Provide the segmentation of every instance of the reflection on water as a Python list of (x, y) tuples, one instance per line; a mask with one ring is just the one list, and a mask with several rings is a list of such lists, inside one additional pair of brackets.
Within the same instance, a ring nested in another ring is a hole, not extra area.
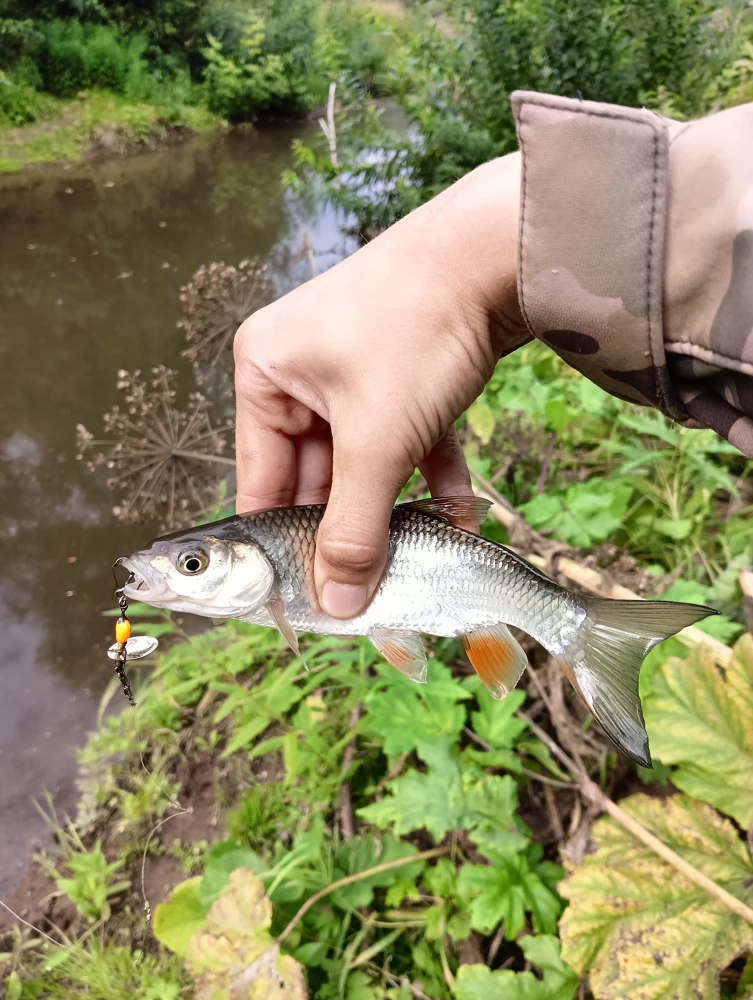
[(8, 892), (28, 854), (28, 840), (42, 830), (30, 798), (48, 789), (73, 808), (73, 748), (93, 724), (98, 698), (112, 674), (106, 656), (110, 627), (100, 612), (113, 605), (110, 562), (150, 538), (153, 526), (125, 527), (112, 518), (113, 495), (75, 459), (74, 427), (79, 422), (98, 432), (102, 413), (113, 404), (116, 373), (121, 368), (142, 369), (162, 363), (181, 369), (182, 386), (191, 389), (191, 370), (179, 355), (185, 344), (177, 327), (179, 288), (202, 263), (221, 259), (231, 263), (258, 255), (270, 258), (270, 272), (281, 293), (306, 279), (311, 270), (298, 251), (307, 230), (321, 271), (355, 248), (341, 233), (334, 211), (314, 201), (305, 202), (281, 191), (280, 173), (290, 162), (290, 143), (300, 129), (280, 128), (256, 134), (210, 137), (134, 159), (25, 176), (0, 190), (0, 671), (0, 896)]

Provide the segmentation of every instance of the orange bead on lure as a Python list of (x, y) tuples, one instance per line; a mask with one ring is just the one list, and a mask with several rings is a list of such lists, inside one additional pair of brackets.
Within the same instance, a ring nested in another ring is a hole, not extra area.
[[(127, 614), (128, 604), (123, 588), (118, 587), (115, 593), (121, 613), (115, 624), (115, 642), (108, 650), (108, 656), (115, 661), (115, 672), (119, 679), (124, 693), (130, 704), (135, 707), (136, 703), (133, 697), (130, 683), (125, 671), (125, 663), (128, 658), (134, 659), (146, 656), (153, 652), (157, 647), (158, 643), (155, 638), (147, 636), (131, 636), (132, 626)], [(115, 568), (122, 561), (118, 559), (112, 568), (116, 583)]]

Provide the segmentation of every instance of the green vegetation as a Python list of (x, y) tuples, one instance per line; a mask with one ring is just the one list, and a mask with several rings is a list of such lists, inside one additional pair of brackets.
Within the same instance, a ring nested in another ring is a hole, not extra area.
[(355, 213), (362, 226), (385, 226), (430, 198), (477, 165), (518, 148), (509, 95), (514, 89), (526, 89), (635, 106), (646, 106), (680, 120), (717, 107), (749, 100), (753, 89), (753, 19), (749, 5), (733, 0), (721, 9), (711, 0), (644, 0), (602, 3), (591, 0), (529, 0), (501, 3), (496, 0), (451, 0), (442, 4), (419, 4), (417, 10), (427, 11), (417, 27), (406, 37), (396, 96), (413, 123), (415, 136), (398, 138), (381, 126), (378, 115), (369, 115), (365, 124), (355, 120), (360, 101), (342, 111), (337, 169), (321, 146), (297, 148), (302, 176), (311, 171), (326, 179), (339, 181), (329, 189), (334, 200)]
[[(501, 703), (491, 701), (455, 641), (432, 640), (428, 685), (415, 686), (381, 660), (367, 641), (301, 637), (307, 671), (274, 632), (232, 622), (189, 639), (171, 616), (135, 606), (133, 617), (166, 645), (149, 678), (134, 678), (138, 709), (105, 715), (80, 755), (82, 799), (74, 822), (50, 816), (57, 847), (39, 860), (53, 903), (34, 918), (52, 942), (21, 926), (3, 939), (0, 970), (7, 997), (161, 998), (316, 1000), (613, 1000), (750, 1000), (753, 995), (753, 644), (746, 627), (740, 573), (751, 570), (752, 464), (710, 432), (689, 431), (598, 390), (538, 343), (505, 357), (485, 391), (458, 423), (470, 465), (551, 544), (650, 598), (707, 602), (724, 613), (700, 628), (735, 649), (729, 656), (668, 641), (652, 651), (641, 674), (641, 691), (656, 769), (637, 769), (614, 751), (543, 651), (532, 647), (523, 686)], [(649, 106), (680, 117), (744, 100), (753, 85), (751, 13), (733, 5), (724, 13), (695, 0), (596, 4), (582, 0), (456, 0), (412, 5), (408, 19), (343, 2), (265, 0), (262, 4), (97, 4), (73, 27), (50, 0), (33, 22), (18, 22), (0, 40), (8, 70), (5, 121), (28, 112), (41, 145), (48, 116), (68, 116), (71, 156), (80, 155), (93, 132), (122, 116), (146, 138), (173, 99), (173, 124), (304, 114), (337, 78), (344, 100), (338, 126), (338, 168), (318, 149), (296, 146), (300, 175), (316, 174), (362, 224), (385, 225), (483, 160), (515, 146), (507, 91), (523, 86)], [(197, 397), (183, 415), (176, 411), (170, 373), (157, 368), (151, 381), (120, 373), (131, 429), (109, 420), (109, 452), (93, 458), (117, 480), (121, 516), (192, 517), (165, 505), (159, 478), (151, 497), (129, 473), (139, 442), (170, 412), (173, 433), (203, 415), (195, 449), (221, 453), (228, 403)], [(263, 262), (203, 267), (184, 290), (182, 328), (199, 375), (210, 368), (219, 385), (234, 326), (271, 294), (249, 295), (246, 278), (263, 273)], [(393, 90), (415, 125), (411, 142), (387, 135), (366, 96)], [(173, 469), (169, 440), (164, 453), (149, 452), (155, 477)], [(674, 852), (674, 863), (638, 834), (631, 820)], [(498, 541), (524, 545), (494, 522), (483, 530)], [(82, 449), (103, 447), (80, 427)], [(145, 927), (142, 875), (152, 932)]]
[[(402, 19), (341, 0), (264, 0), (251, 4), (221, 0), (195, 0), (191, 3), (116, 4), (84, 3), (78, 11), (61, 4), (44, 5), (30, 14), (25, 3), (6, 0), (0, 3), (0, 162), (5, 171), (56, 158), (75, 159), (102, 148), (97, 130), (115, 131), (119, 140), (110, 150), (162, 141), (172, 130), (220, 127), (223, 121), (244, 122), (277, 117), (300, 117), (325, 101), (330, 80), (341, 80), (377, 95), (394, 87), (392, 75), (405, 32)], [(7, 131), (33, 125), (26, 132)]]
[[(592, 833), (598, 851), (567, 862), (568, 876), (554, 859), (545, 802), (550, 799), (565, 819), (579, 800), (578, 785), (533, 731), (523, 690), (496, 704), (461, 660), (456, 641), (436, 641), (426, 687), (416, 686), (381, 660), (367, 641), (306, 640), (307, 672), (272, 631), (231, 622), (188, 641), (162, 617), (142, 627), (174, 636), (148, 683), (137, 685), (139, 707), (107, 718), (80, 754), (83, 796), (77, 822), (58, 825), (58, 857), (41, 859), (55, 886), (76, 907), (63, 928), (48, 927), (59, 947), (20, 929), (1, 958), (8, 996), (165, 997), (260, 997), (263, 978), (274, 967), (280, 998), (311, 997), (404, 1000), (421, 995), (452, 1000), (483, 997), (572, 1000), (578, 993), (578, 974), (590, 973), (593, 996), (712, 997), (715, 978), (742, 952), (753, 950), (753, 927), (631, 837), (614, 820), (599, 820)], [(726, 814), (745, 827), (753, 816), (753, 644), (747, 636), (722, 675), (706, 652), (662, 659), (644, 701), (652, 743), (681, 792), (666, 800), (632, 794), (621, 805), (700, 871), (749, 907), (753, 902), (753, 860), (748, 846)], [(143, 952), (142, 851), (148, 887), (150, 868), (172, 862), (174, 889), (153, 911), (154, 942)], [(625, 766), (599, 741), (602, 771), (626, 776)], [(191, 822), (203, 828), (214, 822), (212, 842), (190, 840)], [(742, 998), (737, 974), (722, 995)], [(210, 795), (196, 796), (197, 770)], [(176, 840), (170, 818), (189, 834)], [(136, 606), (135, 619), (157, 614)], [(231, 992), (245, 975), (245, 992)], [(658, 950), (663, 963), (646, 962)]]

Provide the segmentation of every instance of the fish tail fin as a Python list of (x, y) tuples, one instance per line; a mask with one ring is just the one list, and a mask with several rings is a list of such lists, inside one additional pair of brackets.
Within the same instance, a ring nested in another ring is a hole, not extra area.
[(694, 623), (718, 612), (703, 606), (676, 602), (619, 600), (587, 598), (585, 602), (587, 615), (579, 629), (579, 638), (572, 653), (560, 660), (564, 671), (597, 721), (616, 745), (636, 762), (646, 767), (651, 767), (651, 758), (639, 694), (639, 671), (645, 656), (658, 643)]

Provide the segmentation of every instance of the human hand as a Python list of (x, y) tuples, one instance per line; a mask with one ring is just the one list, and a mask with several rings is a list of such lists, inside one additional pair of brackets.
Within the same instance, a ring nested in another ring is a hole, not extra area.
[(386, 560), (389, 522), (393, 503), (417, 466), (434, 496), (471, 495), (469, 473), (452, 424), (484, 388), (498, 358), (529, 339), (518, 305), (516, 288), (520, 160), (517, 153), (481, 166), (336, 266), (253, 315), (240, 327), (235, 340), (237, 419), (238, 511), (329, 502), (317, 536), (315, 582), (321, 608), (335, 618), (351, 618), (360, 612), (376, 588)]

